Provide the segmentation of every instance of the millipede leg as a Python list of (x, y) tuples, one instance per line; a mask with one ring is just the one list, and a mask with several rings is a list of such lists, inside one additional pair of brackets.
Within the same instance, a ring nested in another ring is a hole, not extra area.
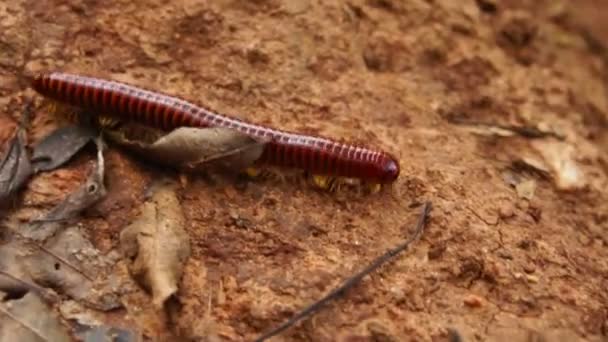
[(379, 183), (367, 183), (365, 186), (367, 191), (372, 194), (378, 193), (382, 188), (382, 185)]
[(66, 121), (70, 123), (78, 123), (79, 113), (81, 111), (72, 107), (53, 100), (48, 100), (43, 104), (43, 108), (51, 115), (60, 119), (60, 121)]
[(100, 128), (112, 129), (119, 125), (120, 121), (119, 120), (107, 115), (99, 115), (97, 119), (97, 123)]
[(263, 172), (263, 170), (259, 168), (253, 167), (249, 167), (244, 170), (245, 175), (246, 175), (251, 178), (258, 178), (262, 176)]
[(339, 179), (335, 177), (333, 177), (322, 175), (312, 175), (312, 178), (311, 178), (313, 186), (319, 189), (331, 192), (335, 192), (339, 191), (341, 183)]
[(323, 190), (327, 190), (330, 186), (328, 177), (320, 175), (312, 175), (311, 179), (313, 186)]

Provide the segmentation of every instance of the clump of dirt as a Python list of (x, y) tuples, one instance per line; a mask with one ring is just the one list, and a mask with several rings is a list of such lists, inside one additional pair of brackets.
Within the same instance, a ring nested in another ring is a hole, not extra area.
[[(379, 146), (399, 156), (402, 174), (390, 191), (368, 196), (323, 194), (305, 185), (271, 179), (242, 184), (210, 181), (202, 177), (183, 178), (178, 194), (192, 250), (175, 295), (179, 304), (159, 319), (148, 295), (140, 294), (129, 297), (130, 307), (138, 307), (136, 328), (147, 336), (164, 339), (205, 337), (223, 340), (251, 340), (285, 320), (389, 248), (405, 239), (419, 203), (432, 200), (434, 208), (427, 232), (410, 252), (375, 274), (313, 318), (281, 334), (284, 340), (446, 340), (456, 332), (467, 341), (536, 338), (600, 341), (608, 336), (608, 99), (606, 90), (608, 30), (602, 15), (608, 8), (602, 1), (382, 0), (323, 1), (301, 0), (141, 1), (21, 1), (0, 3), (0, 137), (3, 147), (14, 134), (25, 97), (36, 96), (27, 87), (25, 74), (45, 70), (61, 70), (114, 79), (179, 96), (213, 109), (262, 124)], [(120, 232), (138, 217), (147, 187), (155, 177), (180, 175), (139, 159), (113, 146), (106, 154), (106, 198), (85, 212), (80, 222), (99, 251), (118, 249)], [(53, 207), (85, 177), (94, 153), (84, 153), (59, 170), (34, 176), (15, 203), (25, 221), (41, 209)], [(27, 133), (30, 148), (59, 123), (44, 106), (37, 106)], [(131, 316), (122, 310), (107, 317), (115, 321)]]

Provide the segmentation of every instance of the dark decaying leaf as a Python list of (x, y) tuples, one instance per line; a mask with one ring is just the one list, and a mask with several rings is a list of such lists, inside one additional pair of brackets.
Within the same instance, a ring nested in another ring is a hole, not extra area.
[(69, 342), (71, 340), (66, 330), (55, 313), (34, 293), (29, 293), (20, 299), (6, 301), (0, 304), (0, 341), (47, 341), (60, 342), (64, 341)]
[(46, 171), (55, 169), (68, 161), (86, 145), (91, 141), (95, 139), (95, 132), (91, 129), (84, 126), (76, 125), (68, 125), (60, 128), (52, 132), (40, 141), (34, 148), (32, 156), (32, 163), (35, 171)]
[(82, 331), (78, 333), (78, 337), (79, 337), (85, 342), (104, 342), (108, 341), (117, 342), (138, 342), (143, 340), (139, 335), (133, 331), (123, 329), (104, 325), (98, 326), (89, 326), (83, 327)]
[(105, 196), (106, 192), (104, 184), (104, 169), (103, 142), (99, 139), (96, 141), (98, 149), (98, 154), (97, 165), (91, 172), (87, 178), (86, 182), (80, 186), (65, 199), (40, 219), (29, 223), (21, 229), (20, 234), (25, 237), (35, 240), (42, 241), (55, 233), (63, 225), (63, 221), (76, 217), (82, 211), (95, 203)]
[(40, 249), (24, 260), (24, 264), (35, 283), (44, 284), (52, 287), (87, 306), (106, 311), (122, 306), (118, 294), (122, 289), (124, 281), (117, 275), (110, 272), (118, 256), (104, 256), (91, 244), (77, 227), (69, 227), (51, 238), (44, 244), (44, 249)]
[(133, 327), (132, 322), (127, 320), (118, 322), (119, 326), (108, 325), (107, 317), (97, 311), (83, 307), (75, 301), (69, 300), (64, 300), (59, 306), (60, 313), (63, 319), (67, 321), (76, 340), (86, 342), (138, 342), (143, 341), (142, 334)]
[(259, 159), (262, 154), (266, 142), (257, 140), (247, 135), (229, 128), (200, 128), (182, 127), (156, 138), (152, 135), (147, 135), (145, 139), (127, 135), (120, 131), (113, 131), (107, 132), (110, 139), (142, 157), (154, 162), (163, 164), (190, 172), (214, 170), (221, 171), (239, 171), (249, 166)]
[[(5, 273), (0, 275), (0, 291), (4, 292), (13, 296), (19, 296), (28, 292), (30, 290), (20, 281), (15, 279), (19, 279), (29, 283), (31, 280), (26, 270), (22, 266), (23, 257), (29, 254), (30, 252), (28, 248), (20, 243), (16, 242), (11, 242), (0, 246), (0, 269)], [(10, 276), (5, 275), (10, 273)]]
[(184, 228), (185, 221), (180, 204), (171, 184), (164, 183), (156, 187), (151, 199), (144, 204), (140, 216), (130, 225), (121, 232), (120, 240), (123, 253), (132, 261), (129, 267), (131, 274), (142, 286), (151, 291), (154, 305), (161, 308), (166, 300), (177, 291), (177, 285), (181, 277), (184, 265), (190, 254), (189, 238)]
[(0, 204), (10, 197), (28, 180), (32, 173), (32, 168), (26, 148), (26, 135), (25, 126), (29, 120), (31, 108), (28, 103), (22, 117), (22, 121), (17, 129), (15, 136), (10, 143), (7, 151), (0, 163)]
[(30, 281), (24, 280), (6, 271), (0, 270), (0, 290), (15, 298), (21, 297), (25, 294), (29, 292), (35, 293), (48, 302), (53, 303), (59, 301), (56, 293), (49, 289), (44, 288)]
[[(36, 283), (40, 286), (53, 288), (57, 292), (68, 296), (88, 307), (106, 311), (123, 306), (119, 300), (119, 293), (124, 290), (127, 279), (123, 279), (111, 271), (119, 256), (117, 252), (112, 255), (102, 255), (85, 237), (77, 227), (69, 227), (50, 238), (42, 247), (21, 239), (16, 239), (0, 247), (0, 266), (2, 270), (26, 282)], [(23, 291), (24, 287), (12, 278), (0, 275), (0, 290), (10, 292)]]

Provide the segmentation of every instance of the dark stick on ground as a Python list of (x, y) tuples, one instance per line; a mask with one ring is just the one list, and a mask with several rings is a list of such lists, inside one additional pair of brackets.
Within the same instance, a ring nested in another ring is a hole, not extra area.
[(377, 269), (381, 266), (386, 263), (405, 250), (422, 235), (429, 214), (431, 209), (431, 202), (426, 202), (423, 206), (420, 216), (416, 224), (414, 234), (405, 241), (388, 251), (356, 274), (345, 281), (338, 287), (333, 290), (320, 300), (307, 307), (279, 326), (255, 340), (257, 342), (261, 342), (275, 336), (316, 312), (329, 302), (339, 297), (351, 288), (358, 284), (364, 277)]

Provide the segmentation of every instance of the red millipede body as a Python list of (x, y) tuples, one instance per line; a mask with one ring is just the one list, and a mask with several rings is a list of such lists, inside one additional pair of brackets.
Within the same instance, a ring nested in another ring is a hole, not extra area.
[(293, 133), (250, 123), (236, 118), (219, 114), (179, 98), (151, 91), (120, 82), (60, 72), (37, 74), (32, 80), (32, 87), (40, 94), (54, 100), (126, 121), (132, 121), (167, 131), (180, 127), (222, 127), (234, 129), (250, 136), (268, 141), (259, 162), (263, 164), (304, 169), (314, 174), (353, 178), (382, 183), (391, 183), (398, 177), (400, 170), (397, 160), (391, 155), (385, 152), (339, 142), (325, 138)]

